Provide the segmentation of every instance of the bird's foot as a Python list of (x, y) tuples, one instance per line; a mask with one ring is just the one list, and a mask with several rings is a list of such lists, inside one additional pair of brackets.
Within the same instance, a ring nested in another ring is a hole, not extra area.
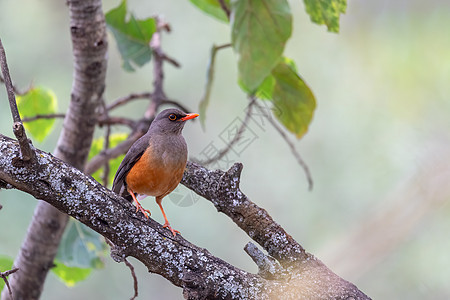
[(175, 238), (176, 236), (177, 232), (179, 235), (180, 233), (178, 230), (174, 230), (167, 221), (166, 223), (165, 221), (165, 225), (164, 223), (163, 228), (168, 228), (172, 233)]
[(139, 202), (136, 202), (136, 212), (141, 211), (147, 219), (148, 219), (151, 214), (151, 213), (148, 209), (144, 209)]

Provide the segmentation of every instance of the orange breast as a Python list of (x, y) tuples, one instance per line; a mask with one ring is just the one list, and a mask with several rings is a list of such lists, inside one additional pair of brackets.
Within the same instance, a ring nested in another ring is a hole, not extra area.
[(186, 160), (177, 160), (163, 159), (163, 157), (158, 157), (158, 155), (153, 155), (151, 148), (148, 148), (142, 156), (130, 170), (126, 177), (126, 182), (129, 188), (135, 193), (148, 195), (150, 196), (163, 197), (173, 191), (179, 183), (181, 181), (186, 164)]

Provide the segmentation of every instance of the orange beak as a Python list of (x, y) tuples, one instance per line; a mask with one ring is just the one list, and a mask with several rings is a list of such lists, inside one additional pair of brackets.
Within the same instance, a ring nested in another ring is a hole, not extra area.
[(186, 121), (190, 119), (193, 119), (199, 116), (199, 114), (195, 113), (191, 113), (189, 114), (188, 114), (184, 117), (180, 119), (182, 121)]

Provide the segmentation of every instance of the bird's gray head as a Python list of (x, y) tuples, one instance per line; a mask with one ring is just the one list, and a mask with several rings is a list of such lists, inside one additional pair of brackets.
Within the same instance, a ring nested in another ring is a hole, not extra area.
[(149, 132), (157, 132), (163, 134), (180, 134), (187, 120), (195, 118), (199, 115), (197, 114), (187, 114), (182, 111), (178, 109), (172, 109), (168, 109), (164, 110), (158, 114), (152, 123), (149, 129)]

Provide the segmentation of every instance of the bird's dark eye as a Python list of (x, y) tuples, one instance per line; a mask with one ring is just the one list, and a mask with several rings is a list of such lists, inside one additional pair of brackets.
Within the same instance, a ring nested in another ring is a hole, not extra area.
[(175, 121), (177, 118), (175, 114), (170, 114), (168, 118), (170, 119), (168, 120)]

